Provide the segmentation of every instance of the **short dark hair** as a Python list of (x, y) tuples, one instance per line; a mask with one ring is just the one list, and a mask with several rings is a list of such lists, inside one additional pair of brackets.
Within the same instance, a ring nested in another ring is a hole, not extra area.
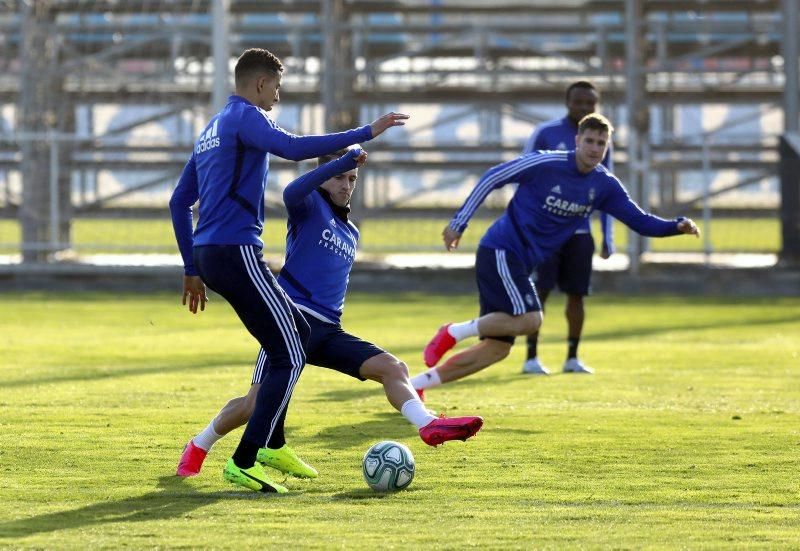
[(591, 82), (585, 81), (576, 81), (569, 86), (566, 91), (565, 100), (569, 102), (571, 91), (577, 88), (582, 89), (592, 90), (599, 94), (599, 92), (595, 86)]
[(258, 48), (252, 48), (244, 51), (238, 59), (234, 70), (235, 84), (239, 86), (255, 76), (268, 72), (276, 75), (282, 72), (284, 68), (279, 58), (266, 49)]
[(610, 137), (614, 130), (614, 129), (610, 121), (602, 115), (596, 113), (592, 113), (585, 116), (578, 122), (578, 134), (582, 134), (585, 130), (598, 130), (602, 132), (607, 132)]
[(345, 148), (317, 157), (317, 165), (321, 166), (327, 163), (338, 159), (349, 151), (349, 148)]

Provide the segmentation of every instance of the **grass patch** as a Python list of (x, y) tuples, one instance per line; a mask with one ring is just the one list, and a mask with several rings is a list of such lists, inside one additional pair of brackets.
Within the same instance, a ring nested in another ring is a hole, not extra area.
[[(583, 360), (597, 369), (596, 376), (555, 375), (545, 378), (520, 375), (524, 347), (518, 345), (507, 360), (466, 380), (427, 392), (430, 407), (452, 414), (474, 412), (486, 417), (485, 429), (474, 439), (431, 449), (420, 442), (413, 428), (389, 407), (378, 385), (309, 366), (297, 386), (287, 421), (288, 441), (321, 472), (318, 481), (286, 480), (293, 493), (283, 497), (255, 495), (224, 483), (220, 469), (238, 441), (238, 430), (215, 446), (200, 477), (181, 481), (172, 476), (182, 446), (231, 397), (246, 391), (257, 349), (228, 306), (216, 296), (205, 313), (194, 317), (183, 310), (176, 295), (23, 293), (0, 295), (0, 407), (0, 470), (0, 546), (18, 548), (240, 548), (254, 544), (298, 548), (487, 548), (796, 547), (800, 515), (797, 455), (800, 448), (799, 299), (716, 299), (592, 297), (582, 352)], [(349, 299), (345, 327), (404, 358), (413, 373), (422, 370), (420, 349), (443, 319), (466, 319), (477, 313), (473, 296), (355, 295)], [(418, 460), (416, 477), (408, 491), (386, 496), (372, 493), (361, 479), (360, 460), (367, 447), (384, 438), (408, 443)], [(565, 352), (562, 302), (553, 297), (540, 348), (544, 362), (557, 369)]]

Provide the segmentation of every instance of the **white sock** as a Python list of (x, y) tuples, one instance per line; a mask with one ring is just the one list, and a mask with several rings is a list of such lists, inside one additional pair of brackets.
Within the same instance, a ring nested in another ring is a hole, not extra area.
[(411, 379), (411, 385), (417, 390), (429, 388), (441, 385), (442, 382), (438, 373), (437, 369), (430, 369), (412, 378)]
[(206, 451), (209, 451), (215, 443), (224, 436), (216, 433), (214, 429), (214, 420), (212, 420), (206, 428), (193, 438), (194, 445)]
[(458, 341), (471, 337), (479, 335), (478, 328), (478, 322), (477, 318), (466, 322), (451, 324), (448, 328), (448, 333)]
[(422, 401), (417, 398), (411, 398), (402, 405), (401, 410), (402, 415), (418, 428), (422, 428), (432, 421), (436, 419), (425, 407)]

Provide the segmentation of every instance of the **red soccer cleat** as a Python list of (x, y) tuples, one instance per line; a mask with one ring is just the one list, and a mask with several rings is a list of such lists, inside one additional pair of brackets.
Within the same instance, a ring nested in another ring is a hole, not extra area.
[(420, 437), (427, 444), (431, 446), (436, 446), (451, 440), (460, 440), (464, 441), (477, 433), (481, 428), (484, 420), (478, 416), (468, 416), (466, 417), (455, 417), (451, 418), (443, 417), (434, 420), (424, 427), (419, 430)]
[(176, 475), (182, 477), (188, 477), (197, 475), (200, 472), (203, 462), (207, 455), (207, 451), (195, 446), (191, 440), (185, 447), (178, 464)]
[(455, 346), (456, 342), (455, 338), (447, 331), (451, 323), (440, 326), (436, 334), (426, 346), (423, 354), (425, 363), (428, 368), (435, 366), (444, 354)]
[(418, 394), (419, 398), (422, 402), (425, 402), (425, 394), (424, 389), (415, 389), (416, 393)]

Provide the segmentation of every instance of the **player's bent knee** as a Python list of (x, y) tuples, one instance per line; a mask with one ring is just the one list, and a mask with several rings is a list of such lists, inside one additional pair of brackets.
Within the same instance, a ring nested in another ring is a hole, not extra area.
[(387, 353), (371, 358), (362, 364), (360, 371), (360, 375), (367, 379), (383, 382), (390, 380), (407, 379), (409, 376), (408, 365)]
[(484, 341), (487, 352), (490, 357), (488, 359), (492, 364), (503, 360), (509, 355), (512, 347), (512, 343), (493, 339), (487, 339)]
[(407, 365), (404, 362), (397, 360), (392, 368), (392, 372), (395, 378), (402, 379), (409, 379), (409, 370)]
[(522, 334), (528, 335), (537, 332), (540, 328), (542, 324), (543, 318), (542, 312), (530, 312), (522, 316), (523, 328)]

